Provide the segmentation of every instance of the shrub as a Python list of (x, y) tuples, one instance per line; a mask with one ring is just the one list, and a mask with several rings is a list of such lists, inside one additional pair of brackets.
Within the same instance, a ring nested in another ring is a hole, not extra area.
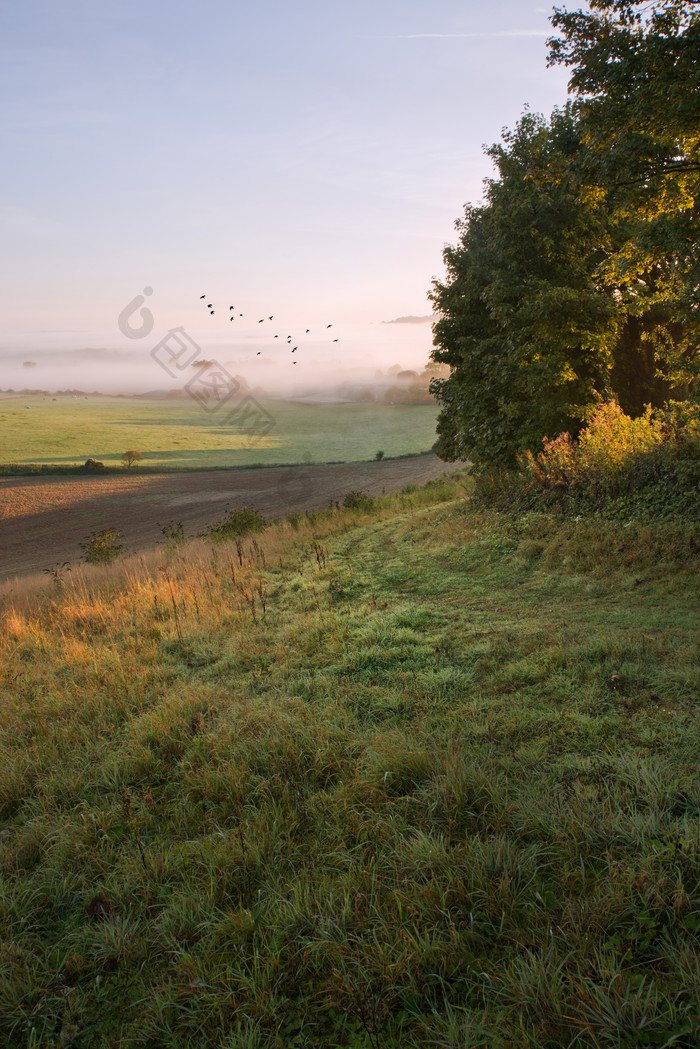
[(218, 541), (223, 541), (243, 538), (250, 535), (259, 534), (267, 528), (269, 523), (262, 514), (251, 506), (246, 506), (241, 509), (233, 508), (229, 510), (225, 519), (220, 523), (209, 526), (205, 534), (208, 538)]
[(573, 512), (599, 510), (616, 517), (663, 516), (698, 513), (700, 509), (700, 426), (697, 409), (686, 405), (670, 404), (664, 412), (648, 410), (636, 420), (626, 416), (617, 404), (610, 402), (599, 407), (576, 442), (566, 432), (551, 440), (544, 438), (542, 451), (536, 455), (528, 451), (521, 458), (519, 471), (478, 471), (475, 496), (485, 505), (501, 509), (550, 509)]
[(117, 558), (122, 549), (122, 545), (118, 541), (123, 533), (114, 529), (107, 529), (99, 532), (93, 532), (86, 542), (80, 544), (84, 552), (84, 560), (91, 564), (110, 564)]
[(598, 408), (576, 443), (565, 433), (552, 440), (544, 438), (542, 452), (535, 456), (529, 451), (523, 455), (524, 467), (540, 488), (547, 488), (561, 485), (572, 486), (584, 483), (612, 488), (637, 459), (651, 453), (668, 439), (669, 430), (663, 419), (655, 416), (649, 407), (642, 417), (632, 419), (614, 402), (608, 402)]
[(104, 463), (93, 458), (88, 458), (84, 464), (83, 469), (85, 472), (92, 473), (98, 473), (105, 472), (106, 468)]
[(343, 501), (343, 506), (347, 509), (366, 511), (371, 511), (375, 505), (375, 499), (362, 491), (357, 491), (353, 490), (346, 494)]
[(380, 461), (384, 458), (385, 454), (384, 450), (380, 450), (376, 452), (375, 459), (376, 461)]
[(172, 545), (177, 545), (182, 544), (185, 540), (184, 525), (180, 522), (172, 522), (166, 523), (158, 522), (159, 526), (164, 537), (167, 542)]

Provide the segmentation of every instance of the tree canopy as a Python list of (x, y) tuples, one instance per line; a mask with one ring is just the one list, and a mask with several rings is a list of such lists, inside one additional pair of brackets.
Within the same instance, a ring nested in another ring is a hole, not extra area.
[(700, 200), (700, 4), (695, 0), (663, 0), (655, 5), (634, 3), (629, 0), (592, 0), (589, 11), (568, 12), (556, 8), (551, 22), (563, 35), (549, 41), (550, 64), (561, 63), (573, 69), (569, 86), (577, 101), (576, 110), (585, 147), (580, 160), (582, 184), (587, 187), (589, 200), (597, 189), (618, 229), (618, 244), (602, 269), (603, 275), (621, 290), (626, 311), (638, 319), (647, 308), (654, 314), (646, 336), (662, 350), (666, 374), (682, 385), (697, 380), (700, 297), (700, 247), (698, 226)]
[(664, 207), (681, 198), (693, 182), (684, 177), (700, 175), (700, 125), (698, 120), (700, 80), (700, 2), (696, 0), (662, 0), (655, 6), (623, 0), (590, 0), (590, 10), (569, 12), (555, 7), (551, 24), (563, 34), (549, 40), (549, 64), (564, 64), (572, 69), (569, 90), (583, 105), (579, 108), (584, 138), (589, 149), (589, 172), (596, 173), (603, 184), (628, 191), (639, 189), (638, 202), (654, 200)]
[(700, 194), (698, 72), (698, 6), (685, 0), (668, 0), (651, 9), (623, 0), (592, 0), (589, 11), (555, 11), (552, 23), (563, 35), (550, 41), (550, 60), (571, 66), (571, 100), (548, 120), (526, 112), (516, 127), (488, 150), (499, 176), (487, 181), (484, 203), (468, 207), (458, 224), (459, 243), (445, 248), (446, 280), (434, 282), (431, 296), (436, 312), (433, 359), (451, 367), (450, 377), (435, 380), (431, 387), (441, 406), (438, 452), (447, 459), (471, 457), (482, 463), (513, 464), (519, 454), (564, 431), (576, 434), (601, 401), (613, 396), (633, 416), (672, 397), (698, 396), (698, 229)]
[(606, 381), (616, 321), (609, 297), (596, 286), (591, 274), (601, 255), (607, 231), (600, 227), (597, 212), (578, 206), (575, 180), (569, 174), (569, 158), (579, 150), (578, 131), (570, 110), (554, 113), (550, 122), (528, 113), (491, 153), (501, 177), (488, 181), (484, 205), (467, 208), (464, 219), (459, 221), (460, 243), (445, 250), (448, 280), (434, 283), (431, 298), (439, 317), (434, 327), (435, 345), (433, 360), (451, 365), (451, 377), (433, 383), (433, 390), (449, 410), (439, 427), (440, 449), (456, 458), (467, 455), (507, 462), (548, 434), (583, 425), (589, 403)]
[(138, 461), (141, 461), (143, 457), (141, 451), (137, 449), (127, 449), (121, 456), (122, 461), (128, 469), (132, 469)]

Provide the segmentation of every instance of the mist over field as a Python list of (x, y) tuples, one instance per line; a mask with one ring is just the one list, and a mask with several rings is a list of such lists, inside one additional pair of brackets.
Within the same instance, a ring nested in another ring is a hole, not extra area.
[[(276, 396), (306, 396), (311, 390), (332, 398), (343, 384), (374, 383), (395, 366), (408, 370), (423, 371), (431, 348), (431, 329), (429, 319), (408, 319), (367, 325), (318, 325), (308, 333), (299, 324), (286, 326), (265, 321), (265, 326), (239, 325), (234, 335), (217, 328), (182, 326), (184, 333), (201, 351), (196, 360), (215, 361), (232, 376), (242, 376), (252, 388), (260, 388)], [(181, 389), (195, 372), (190, 365), (172, 377), (150, 353), (170, 330), (163, 324), (138, 341), (99, 331), (68, 330), (31, 332), (6, 339), (0, 345), (0, 390), (56, 390), (77, 389), (112, 394)]]

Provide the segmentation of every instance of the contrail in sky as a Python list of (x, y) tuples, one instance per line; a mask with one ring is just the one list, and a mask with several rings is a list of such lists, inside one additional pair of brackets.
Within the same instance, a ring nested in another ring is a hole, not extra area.
[(408, 39), (431, 38), (449, 39), (458, 38), (514, 37), (547, 37), (551, 35), (551, 30), (504, 30), (506, 31), (463, 33), (428, 33), (404, 34), (393, 37), (395, 39)]

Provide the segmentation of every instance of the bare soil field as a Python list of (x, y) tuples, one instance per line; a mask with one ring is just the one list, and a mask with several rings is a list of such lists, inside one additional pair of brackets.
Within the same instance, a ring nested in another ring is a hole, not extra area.
[(209, 524), (221, 519), (229, 507), (253, 506), (268, 517), (282, 517), (292, 510), (299, 512), (322, 508), (332, 500), (341, 500), (348, 491), (363, 490), (374, 496), (410, 483), (420, 484), (454, 470), (456, 465), (442, 462), (433, 453), (409, 458), (333, 465), (302, 465), (291, 467), (208, 471), (162, 475), (76, 478), (71, 476), (0, 478), (0, 583), (69, 561), (77, 564), (83, 557), (81, 545), (94, 532), (110, 528), (120, 530), (125, 553), (137, 553), (164, 541), (159, 523), (182, 523), (187, 537), (198, 535)]

